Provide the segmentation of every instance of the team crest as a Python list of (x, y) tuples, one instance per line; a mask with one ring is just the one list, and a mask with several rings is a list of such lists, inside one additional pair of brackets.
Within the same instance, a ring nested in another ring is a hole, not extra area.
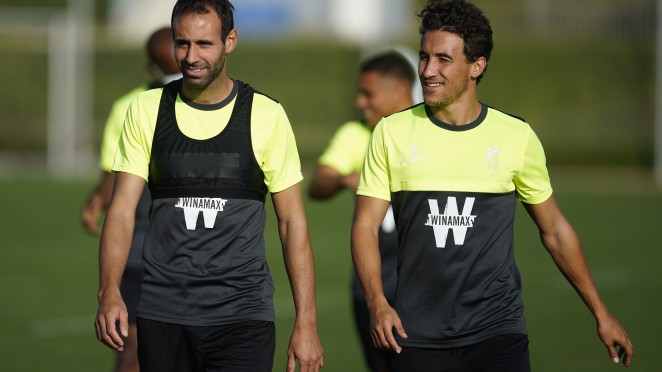
[(496, 172), (498, 170), (499, 164), (499, 149), (495, 147), (490, 147), (487, 149), (486, 162), (486, 163), (488, 171), (492, 172)]

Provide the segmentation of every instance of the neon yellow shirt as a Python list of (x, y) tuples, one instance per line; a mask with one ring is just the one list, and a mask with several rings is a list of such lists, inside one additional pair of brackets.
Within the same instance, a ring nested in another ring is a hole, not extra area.
[(142, 84), (114, 101), (110, 112), (105, 124), (102, 139), (100, 153), (100, 161), (99, 165), (102, 170), (106, 172), (111, 172), (118, 144), (129, 105), (138, 94), (148, 89), (148, 84)]
[(496, 193), (504, 193), (516, 190), (518, 199), (529, 204), (541, 203), (548, 199), (552, 192), (542, 145), (527, 123), (494, 109), (485, 107), (484, 112), (485, 117), (474, 125), (460, 126), (438, 125), (429, 119), (425, 109), (425, 105), (421, 104), (411, 109), (383, 118), (373, 132), (357, 193), (391, 201), (391, 193), (401, 191), (450, 191)]
[(350, 121), (343, 124), (336, 132), (325, 150), (318, 160), (318, 164), (328, 166), (334, 169), (344, 176), (361, 171), (367, 147), (372, 131), (364, 123), (357, 121)]
[[(284, 110), (280, 104), (266, 96), (255, 93), (251, 113), (251, 137), (254, 155), (265, 176), (265, 183), (272, 194), (281, 191), (303, 180), (295, 138), (289, 121)], [(148, 180), (151, 149), (162, 89), (159, 88), (140, 93), (131, 104), (129, 108), (113, 166), (113, 171), (130, 173)], [(175, 104), (176, 117), (182, 132), (188, 137), (199, 140), (209, 139), (218, 134), (224, 129), (232, 113), (236, 97), (225, 106), (210, 110), (197, 108), (184, 102), (179, 95)]]
[(519, 272), (514, 259), (514, 224), (517, 199), (529, 204), (542, 203), (553, 194), (546, 167), (544, 152), (539, 140), (526, 122), (484, 105), (479, 116), (474, 122), (461, 126), (450, 125), (437, 120), (422, 104), (382, 119), (373, 132), (362, 172), (357, 194), (391, 201), (397, 226), (399, 250), (396, 295), (393, 304), (408, 335), (407, 339), (396, 338), (400, 345), (425, 348), (452, 348), (474, 344), (499, 334), (514, 333), (526, 334)]

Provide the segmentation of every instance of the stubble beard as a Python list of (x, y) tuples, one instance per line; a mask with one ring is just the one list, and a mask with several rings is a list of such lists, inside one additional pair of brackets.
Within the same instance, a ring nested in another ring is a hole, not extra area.
[(226, 54), (224, 49), (214, 65), (209, 69), (209, 73), (205, 76), (199, 79), (194, 79), (188, 78), (184, 73), (183, 80), (184, 83), (187, 88), (201, 91), (208, 87), (216, 80), (223, 70), (225, 65)]
[(444, 108), (448, 106), (458, 100), (468, 89), (470, 78), (466, 77), (450, 94), (444, 93), (437, 99), (429, 98), (424, 95), (424, 101), (427, 106), (438, 108)]

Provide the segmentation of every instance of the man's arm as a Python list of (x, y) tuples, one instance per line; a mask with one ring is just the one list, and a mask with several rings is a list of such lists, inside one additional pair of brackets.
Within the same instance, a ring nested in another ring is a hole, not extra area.
[(119, 172), (116, 176), (114, 190), (103, 228), (99, 251), (99, 272), (98, 311), (95, 321), (95, 326), (97, 338), (109, 347), (119, 351), (123, 349), (123, 337), (128, 337), (128, 314), (120, 293), (120, 283), (130, 250), (135, 220), (135, 211), (145, 185), (144, 179), (132, 174)]
[(401, 338), (407, 338), (406, 334), (399, 317), (393, 308), (387, 303), (382, 286), (380, 254), (378, 244), (378, 232), (390, 203), (385, 200), (359, 195), (357, 199), (351, 236), (352, 255), (356, 272), (364, 291), (371, 318), (371, 336), (376, 347), (394, 351), (398, 353), (402, 350), (395, 340), (393, 333), (393, 327)]
[(99, 181), (85, 203), (81, 212), (81, 219), (83, 226), (87, 232), (93, 235), (99, 235), (101, 231), (99, 224), (99, 219), (101, 215), (108, 207), (110, 203), (114, 180), (114, 174), (104, 171), (103, 170)]
[(287, 372), (293, 372), (296, 364), (295, 360), (299, 361), (300, 371), (319, 371), (323, 364), (323, 353), (322, 346), (317, 333), (317, 321), (315, 295), (315, 279), (313, 255), (301, 193), (301, 185), (297, 184), (277, 193), (272, 193), (272, 199), (278, 222), (278, 228), (282, 246), (285, 265), (288, 275), (293, 296), (296, 313), (295, 323), (288, 350)]
[(348, 189), (355, 193), (358, 186), (360, 175), (358, 172), (344, 176), (334, 168), (326, 165), (318, 165), (308, 190), (311, 199), (324, 200), (330, 199), (343, 189)]
[(542, 243), (551, 255), (556, 265), (574, 288), (593, 315), (596, 319), (599, 336), (607, 348), (613, 363), (619, 363), (619, 357), (623, 357), (623, 364), (628, 367), (631, 362), (633, 353), (633, 346), (627, 334), (621, 325), (608, 311), (601, 299), (596, 288), (587, 264), (578, 238), (574, 230), (561, 212), (552, 195), (546, 202), (538, 204), (524, 204), (527, 211), (539, 229)]

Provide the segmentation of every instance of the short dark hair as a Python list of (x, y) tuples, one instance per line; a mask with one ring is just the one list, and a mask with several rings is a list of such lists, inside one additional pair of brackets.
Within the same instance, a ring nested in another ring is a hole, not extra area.
[(384, 76), (392, 77), (397, 79), (406, 81), (410, 85), (414, 84), (415, 74), (412, 67), (401, 54), (389, 51), (370, 58), (363, 62), (362, 62), (359, 70), (361, 74), (368, 72), (376, 72)]
[[(464, 54), (471, 63), (483, 56), (488, 62), (493, 48), (492, 30), (490, 22), (480, 9), (474, 5), (463, 0), (429, 0), (422, 10), (418, 15), (421, 19), (421, 23), (419, 31), (422, 36), (428, 31), (446, 31), (460, 36), (464, 41)], [(476, 79), (479, 83), (487, 69), (487, 65), (482, 74)]]
[(145, 48), (150, 61), (157, 61), (158, 57), (157, 49), (162, 43), (167, 42), (172, 46), (172, 31), (170, 27), (162, 27), (151, 34), (148, 39), (145, 45)]
[(174, 31), (175, 25), (175, 21), (180, 17), (187, 14), (204, 14), (209, 13), (211, 8), (215, 11), (221, 20), (221, 40), (224, 41), (231, 30), (234, 29), (234, 22), (233, 17), (234, 7), (229, 0), (178, 0), (173, 9), (171, 21), (171, 25)]

